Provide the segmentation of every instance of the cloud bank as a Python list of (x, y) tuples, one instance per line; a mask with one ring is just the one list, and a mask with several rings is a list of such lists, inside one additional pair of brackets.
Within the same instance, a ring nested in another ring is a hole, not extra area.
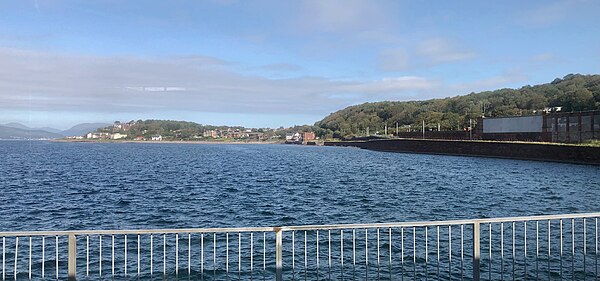
[(216, 58), (197, 56), (166, 58), (134, 58), (69, 55), (11, 49), (0, 49), (0, 109), (39, 111), (57, 111), (111, 113), (127, 112), (139, 114), (166, 111), (183, 111), (260, 114), (271, 113), (323, 115), (362, 100), (394, 99), (401, 100), (414, 97), (427, 98), (436, 88), (439, 82), (421, 77), (391, 77), (372, 81), (334, 80), (321, 77), (302, 77), (277, 79), (239, 73), (228, 67), (228, 63)]

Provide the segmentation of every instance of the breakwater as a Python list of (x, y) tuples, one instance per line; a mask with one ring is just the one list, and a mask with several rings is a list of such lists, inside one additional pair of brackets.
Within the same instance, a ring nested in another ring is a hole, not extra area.
[(592, 147), (567, 145), (536, 143), (504, 142), (476, 141), (434, 140), (402, 139), (387, 139), (385, 140), (351, 141), (335, 142), (325, 142), (324, 146), (336, 146), (357, 147), (370, 150), (381, 151), (415, 153), (490, 157), (546, 161), (552, 161), (574, 163), (600, 165), (600, 147)]

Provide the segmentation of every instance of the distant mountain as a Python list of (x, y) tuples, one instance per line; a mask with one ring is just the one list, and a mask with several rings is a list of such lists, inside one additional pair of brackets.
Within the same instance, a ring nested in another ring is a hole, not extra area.
[(42, 127), (40, 128), (35, 128), (35, 130), (41, 130), (53, 133), (62, 134), (62, 130), (57, 129), (50, 127)]
[(18, 129), (27, 130), (45, 131), (47, 132), (56, 133), (60, 134), (62, 130), (57, 129), (49, 127), (33, 128), (27, 126), (20, 123), (14, 122), (10, 122), (12, 123), (8, 123), (1, 126), (4, 126)]
[(99, 128), (103, 128), (111, 125), (112, 124), (104, 123), (83, 123), (74, 126), (67, 130), (62, 131), (59, 133), (65, 136), (81, 136), (89, 132), (95, 131)]
[(9, 123), (1, 125), (0, 126), (4, 126), (14, 128), (26, 130), (30, 130), (34, 128), (30, 128), (20, 123), (14, 122), (10, 122), (12, 123)]
[(63, 135), (42, 130), (36, 130), (16, 128), (3, 125), (0, 125), (0, 139), (56, 139), (64, 137)]

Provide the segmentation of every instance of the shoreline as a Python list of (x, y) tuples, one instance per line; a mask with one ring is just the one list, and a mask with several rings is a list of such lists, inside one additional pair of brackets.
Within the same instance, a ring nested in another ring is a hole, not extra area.
[(51, 142), (58, 142), (81, 143), (139, 143), (162, 144), (226, 144), (224, 145), (233, 144), (250, 144), (255, 145), (278, 144), (285, 144), (282, 142), (270, 142), (250, 141), (246, 142), (242, 141), (184, 141), (180, 140), (156, 141), (149, 140), (149, 141), (124, 140), (103, 140), (99, 141), (95, 140), (72, 140), (58, 139), (56, 140), (48, 140)]

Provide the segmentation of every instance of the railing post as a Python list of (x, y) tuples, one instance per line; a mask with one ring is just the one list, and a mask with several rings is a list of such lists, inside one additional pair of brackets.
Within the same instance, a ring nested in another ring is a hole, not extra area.
[(473, 281), (479, 281), (480, 279), (480, 228), (480, 224), (477, 220), (473, 224)]
[(69, 234), (68, 237), (68, 280), (71, 281), (75, 281), (76, 279), (76, 261), (77, 257), (76, 248), (76, 238), (75, 234)]
[(282, 232), (281, 228), (277, 228), (275, 229), (276, 235), (276, 281), (281, 281), (283, 280), (282, 273), (282, 263), (283, 265), (282, 256)]

